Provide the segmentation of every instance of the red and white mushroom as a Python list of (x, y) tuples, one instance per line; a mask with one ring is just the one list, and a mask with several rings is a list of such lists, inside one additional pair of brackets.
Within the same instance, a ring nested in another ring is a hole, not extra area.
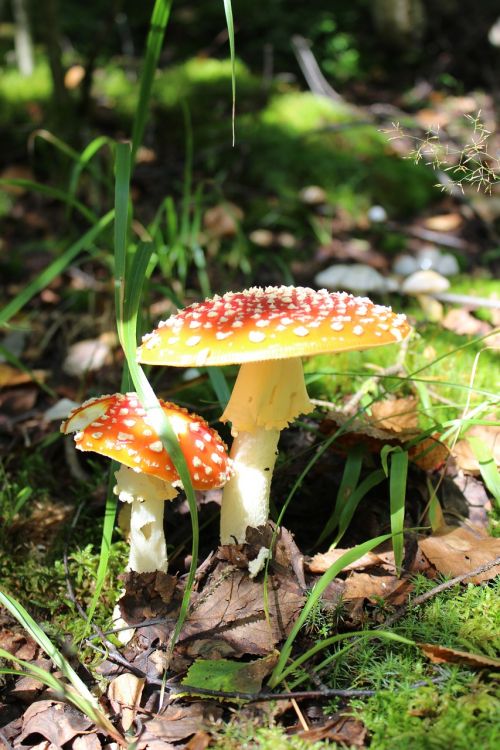
[(230, 454), (233, 461), (234, 474), (224, 488), (221, 518), (221, 542), (244, 541), (247, 526), (255, 527), (267, 522), (270, 484), (277, 453), (279, 432), (300, 414), (310, 412), (313, 408), (306, 391), (301, 358), (322, 353), (364, 349), (402, 341), (411, 330), (404, 315), (394, 314), (391, 309), (345, 293), (330, 293), (326, 290), (282, 286), (263, 289), (257, 287), (194, 304), (172, 316), (144, 338), (138, 354), (139, 362), (185, 367), (242, 364), (233, 392), (222, 418), (231, 422), (234, 439)]
[[(117, 461), (122, 465), (115, 475), (117, 481), (115, 492), (122, 501), (131, 503), (131, 525), (129, 569), (139, 572), (167, 571), (168, 561), (163, 525), (164, 502), (175, 497), (181, 484), (176, 470), (160, 439), (135, 393), (102, 396), (91, 399), (72, 411), (60, 428), (64, 434), (75, 432), (76, 447), (83, 451), (93, 451)], [(225, 446), (217, 433), (201, 418), (174, 404), (159, 401), (177, 437), (188, 467), (193, 487), (202, 491), (223, 486), (230, 474), (230, 465)]]

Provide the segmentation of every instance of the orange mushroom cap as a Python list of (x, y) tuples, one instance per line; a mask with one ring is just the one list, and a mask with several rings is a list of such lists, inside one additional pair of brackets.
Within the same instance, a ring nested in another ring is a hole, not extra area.
[[(91, 399), (72, 411), (61, 426), (61, 432), (66, 433), (76, 432), (75, 439), (78, 450), (97, 452), (133, 469), (154, 476), (171, 483), (179, 481), (179, 476), (157, 433), (150, 425), (147, 414), (135, 393), (102, 396)], [(201, 417), (189, 413), (181, 407), (159, 400), (163, 410), (170, 421), (187, 463), (194, 489), (208, 489), (222, 486), (231, 475), (230, 460), (220, 436)]]
[(308, 356), (322, 353), (364, 349), (401, 341), (409, 335), (411, 329), (404, 315), (394, 314), (390, 308), (375, 304), (366, 298), (355, 297), (345, 292), (331, 293), (323, 289), (318, 291), (309, 288), (281, 286), (264, 288), (256, 287), (193, 304), (164, 321), (151, 333), (145, 336), (138, 352), (138, 361), (149, 364), (177, 366), (203, 366), (233, 364)]

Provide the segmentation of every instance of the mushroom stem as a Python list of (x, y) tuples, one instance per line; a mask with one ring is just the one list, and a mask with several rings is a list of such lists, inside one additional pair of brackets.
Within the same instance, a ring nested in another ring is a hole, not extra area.
[(122, 465), (115, 475), (117, 481), (114, 492), (122, 502), (130, 503), (131, 512), (130, 523), (130, 549), (128, 569), (140, 573), (158, 571), (167, 572), (168, 562), (166, 543), (163, 526), (164, 506), (165, 500), (173, 499), (177, 495), (177, 491), (170, 482), (165, 481), (153, 476), (142, 474)]
[(268, 515), (270, 487), (277, 454), (277, 445), (280, 431), (300, 414), (310, 412), (313, 408), (306, 391), (301, 358), (284, 359), (246, 363), (241, 366), (230, 400), (222, 416), (222, 421), (231, 421), (234, 439), (230, 454), (233, 464), (233, 476), (225, 486), (223, 493), (221, 515), (221, 543), (245, 542), (246, 526), (255, 527), (267, 523)]
[(128, 568), (139, 573), (152, 572), (158, 570), (167, 573), (168, 565), (166, 542), (163, 528), (164, 500), (150, 499), (144, 501), (134, 500), (131, 505), (130, 536), (130, 550)]
[(250, 433), (241, 431), (234, 439), (230, 455), (233, 462), (233, 476), (224, 487), (221, 511), (221, 544), (229, 544), (244, 541), (247, 526), (254, 528), (266, 523), (268, 518), (270, 487), (277, 454), (277, 447), (280, 431), (276, 429), (266, 429), (261, 427)]

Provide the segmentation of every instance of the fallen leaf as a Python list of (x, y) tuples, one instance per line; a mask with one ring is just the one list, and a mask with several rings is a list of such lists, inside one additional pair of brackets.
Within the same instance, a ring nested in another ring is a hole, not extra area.
[(96, 371), (100, 369), (109, 361), (111, 353), (111, 349), (108, 343), (99, 339), (91, 339), (81, 341), (69, 347), (68, 352), (63, 362), (62, 368), (65, 373), (72, 376), (80, 376), (90, 371)]
[(27, 709), (23, 718), (23, 727), (22, 732), (17, 742), (25, 745), (29, 744), (26, 740), (33, 735), (40, 735), (57, 747), (61, 747), (72, 740), (78, 735), (83, 733), (92, 727), (92, 721), (71, 706), (51, 700), (43, 700), (32, 704)]
[[(72, 745), (72, 750), (102, 750), (102, 746), (100, 740), (95, 732), (84, 734), (76, 737)], [(110, 748), (109, 744), (107, 747)]]
[(480, 320), (472, 315), (465, 308), (452, 308), (441, 321), (441, 325), (446, 329), (454, 332), (460, 335), (476, 335), (481, 336), (489, 333), (492, 329), (491, 325), (484, 321)]
[(493, 425), (473, 425), (467, 432), (465, 438), (457, 442), (452, 451), (452, 453), (459, 468), (468, 473), (475, 475), (480, 475), (479, 464), (468, 441), (468, 437), (475, 437), (480, 439), (487, 447), (490, 451), (496, 465), (500, 467), (500, 427)]
[(206, 211), (203, 218), (204, 229), (213, 237), (218, 238), (235, 236), (238, 230), (238, 226), (244, 215), (242, 209), (237, 205), (228, 202), (213, 207)]
[(367, 731), (362, 722), (355, 718), (350, 716), (339, 716), (334, 719), (325, 723), (321, 726), (312, 728), (306, 731), (299, 731), (293, 735), (310, 742), (318, 742), (323, 740), (327, 740), (337, 743), (342, 743), (342, 746), (355, 747), (363, 747), (366, 739)]
[(398, 433), (411, 430), (414, 431), (418, 430), (418, 413), (417, 409), (418, 401), (415, 397), (407, 397), (409, 398), (388, 399), (375, 402), (371, 407), (371, 417), (370, 422), (379, 428), (386, 429)]
[(0, 388), (11, 387), (22, 385), (33, 382), (33, 375), (39, 382), (45, 382), (47, 374), (46, 371), (38, 370), (33, 371), (32, 376), (29, 372), (24, 372), (16, 368), (4, 363), (0, 363)]
[(463, 223), (463, 217), (458, 213), (450, 213), (446, 214), (441, 214), (426, 218), (422, 223), (425, 227), (434, 231), (445, 232), (451, 232), (461, 227)]
[(64, 76), (64, 85), (66, 89), (71, 90), (75, 89), (78, 87), (85, 77), (86, 72), (84, 67), (80, 64), (76, 64), (69, 67), (66, 72)]
[(123, 729), (126, 733), (133, 723), (140, 703), (145, 682), (145, 678), (140, 678), (133, 674), (129, 673), (123, 673), (112, 680), (108, 688), (108, 697), (115, 712), (121, 715), (121, 721)]
[(159, 715), (148, 721), (143, 721), (144, 730), (138, 743), (138, 750), (149, 748), (154, 741), (160, 740), (164, 742), (177, 742), (209, 727), (221, 717), (222, 709), (214, 704), (206, 702), (192, 702), (184, 706), (177, 704), (171, 704)]
[(186, 621), (178, 641), (178, 648), (192, 657), (202, 656), (208, 658), (220, 656), (265, 655), (272, 651), (279, 642), (285, 639), (302, 608), (304, 601), (304, 593), (291, 573), (270, 575), (268, 581), (269, 623), (266, 617), (262, 582), (250, 579), (247, 572), (219, 563), (211, 576), (210, 583), (194, 600), (192, 610)]
[(388, 576), (371, 575), (367, 573), (358, 573), (354, 572), (346, 580), (343, 595), (343, 600), (348, 601), (358, 599), (367, 599), (374, 602), (377, 599), (385, 599), (390, 595), (394, 594), (396, 590), (401, 588), (408, 589), (409, 584), (407, 580), (403, 579), (399, 579), (396, 575)]
[(273, 669), (277, 663), (278, 653), (274, 652), (266, 657), (248, 662), (241, 662), (225, 659), (210, 660), (206, 659), (197, 659), (190, 667), (187, 674), (180, 684), (195, 688), (199, 688), (216, 692), (226, 692), (231, 693), (236, 692), (257, 694), (261, 689), (263, 680)]
[(416, 644), (433, 663), (451, 663), (470, 666), (481, 669), (486, 668), (500, 669), (500, 659), (497, 659), (483, 655), (475, 654), (433, 644), (419, 643)]
[[(452, 577), (458, 576), (469, 572), (500, 557), (500, 539), (487, 536), (481, 529), (468, 527), (458, 527), (445, 534), (430, 536), (420, 540), (419, 545), (425, 556), (440, 573)], [(493, 578), (500, 573), (500, 564), (466, 580), (475, 583), (479, 583)]]
[[(347, 549), (336, 548), (323, 553), (317, 553), (307, 564), (308, 571), (315, 574), (322, 574), (336, 561), (349, 550)], [(361, 570), (366, 568), (373, 567), (381, 562), (381, 558), (373, 552), (369, 552), (347, 566), (342, 570), (346, 571)]]
[(212, 737), (206, 732), (202, 731), (198, 731), (186, 744), (184, 750), (205, 750), (210, 745)]

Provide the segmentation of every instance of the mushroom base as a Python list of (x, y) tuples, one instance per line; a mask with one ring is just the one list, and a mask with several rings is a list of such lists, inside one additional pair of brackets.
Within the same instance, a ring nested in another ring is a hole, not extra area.
[(221, 544), (241, 543), (245, 541), (246, 527), (254, 528), (266, 523), (268, 518), (270, 486), (277, 453), (277, 446), (280, 430), (259, 428), (250, 433), (240, 431), (234, 439), (230, 454), (233, 462), (233, 476), (224, 487), (221, 511)]
[(122, 465), (115, 475), (116, 481), (114, 492), (121, 501), (130, 504), (130, 550), (128, 570), (142, 573), (158, 571), (167, 572), (168, 566), (167, 550), (163, 526), (164, 506), (165, 500), (173, 499), (177, 495), (177, 491), (170, 483), (156, 477), (143, 474)]

